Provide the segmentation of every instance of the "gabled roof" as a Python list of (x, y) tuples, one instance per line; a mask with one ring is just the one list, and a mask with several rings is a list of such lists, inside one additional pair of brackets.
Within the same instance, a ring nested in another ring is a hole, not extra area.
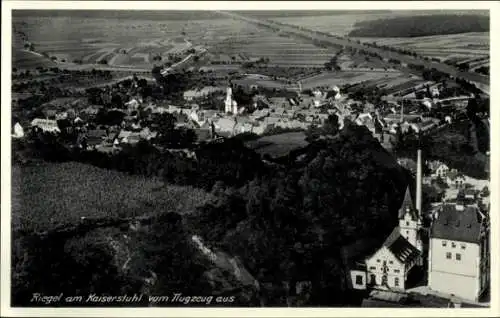
[(399, 210), (398, 218), (400, 219), (404, 218), (408, 208), (413, 221), (418, 219), (418, 212), (415, 208), (414, 202), (411, 195), (410, 188), (408, 185), (405, 192), (405, 195), (403, 201)]
[(435, 220), (431, 228), (431, 238), (435, 238), (474, 243), (479, 243), (483, 216), (477, 206), (465, 206), (463, 210), (457, 209), (457, 206), (453, 204), (444, 204), (439, 212), (437, 220)]
[(383, 244), (397, 259), (403, 263), (407, 263), (410, 262), (420, 255), (420, 251), (417, 249), (402, 236), (401, 236), (399, 227), (396, 227)]

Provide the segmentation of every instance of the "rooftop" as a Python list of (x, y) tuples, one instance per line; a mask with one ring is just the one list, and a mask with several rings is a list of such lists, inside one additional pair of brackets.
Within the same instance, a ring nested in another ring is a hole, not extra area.
[(403, 263), (410, 262), (421, 254), (411, 243), (409, 243), (406, 239), (400, 235), (400, 231), (399, 227), (396, 227), (386, 240), (383, 245), (389, 249), (397, 259)]
[(436, 219), (431, 228), (431, 238), (440, 238), (442, 239), (458, 241), (474, 243), (479, 243), (482, 223), (484, 217), (477, 206), (467, 206), (463, 207), (463, 210), (455, 204), (445, 204), (439, 211), (437, 221)]

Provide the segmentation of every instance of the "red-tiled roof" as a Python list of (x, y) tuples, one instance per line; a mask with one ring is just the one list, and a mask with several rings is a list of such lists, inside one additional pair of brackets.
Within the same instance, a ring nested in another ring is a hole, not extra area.
[(462, 210), (457, 210), (456, 205), (452, 204), (446, 204), (440, 209), (437, 220), (434, 221), (431, 230), (431, 238), (440, 238), (442, 239), (458, 241), (474, 243), (479, 243), (482, 220), (482, 216), (479, 210), (476, 206), (467, 206)]

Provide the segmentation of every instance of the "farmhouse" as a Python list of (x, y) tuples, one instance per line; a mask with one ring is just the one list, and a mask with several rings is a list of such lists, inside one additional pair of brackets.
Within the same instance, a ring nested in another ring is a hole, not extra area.
[(12, 139), (13, 138), (23, 138), (25, 134), (24, 135), (24, 130), (22, 126), (17, 122), (13, 127)]
[(436, 214), (431, 228), (429, 252), (429, 274), (428, 285), (433, 290), (471, 300), (476, 301), (487, 288), (489, 280), (489, 228), (487, 224), (487, 216), (482, 213), (477, 206), (466, 206), (459, 204), (444, 204)]

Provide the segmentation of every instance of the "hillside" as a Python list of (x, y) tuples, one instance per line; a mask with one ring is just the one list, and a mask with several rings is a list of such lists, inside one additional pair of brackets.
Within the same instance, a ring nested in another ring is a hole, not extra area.
[(162, 181), (138, 176), (132, 176), (119, 172), (97, 168), (89, 165), (72, 162), (65, 163), (43, 163), (32, 166), (12, 166), (12, 222), (13, 230), (21, 227), (25, 230), (49, 230), (55, 226), (79, 221), (83, 217), (91, 218), (106, 217), (118, 217), (152, 215), (168, 212), (186, 213), (198, 205), (203, 204), (210, 195), (206, 192), (189, 187), (166, 185)]
[[(373, 242), (382, 242), (396, 223), (398, 210), (408, 178), (407, 174), (370, 134), (366, 128), (351, 126), (342, 131), (336, 138), (313, 141), (302, 161), (275, 170), (266, 176), (257, 178), (237, 190), (227, 188), (220, 184), (214, 187), (213, 193), (218, 197), (188, 217), (190, 226), (212, 244), (240, 257), (249, 270), (265, 288), (265, 292), (272, 296), (266, 297), (266, 306), (284, 306), (283, 298), (287, 293), (282, 284), (287, 284), (292, 291), (298, 281), (308, 281), (312, 283), (311, 293), (305, 301), (305, 305), (345, 305), (352, 300), (342, 285), (340, 248), (361, 239), (368, 238)], [(333, 294), (342, 296), (331, 299)]]
[(381, 19), (370, 21), (362, 21), (355, 24), (354, 29), (350, 32), (348, 36), (353, 37), (413, 37), (437, 35), (454, 34), (472, 32), (489, 32), (489, 16), (479, 15), (455, 15), (441, 14), (439, 15), (428, 15), (404, 17), (400, 17), (385, 19)]
[[(185, 230), (181, 214), (188, 213), (211, 197), (209, 193), (189, 187), (167, 185), (156, 179), (133, 176), (78, 163), (71, 162), (62, 164), (45, 163), (29, 166), (14, 166), (12, 173), (12, 230), (12, 300), (14, 306), (32, 306), (33, 290), (45, 295), (83, 295), (83, 301), (72, 302), (38, 303), (37, 306), (188, 306), (202, 306), (206, 304), (186, 303), (175, 301), (150, 301), (147, 295), (163, 295), (172, 297), (174, 292), (186, 295), (219, 295), (229, 292), (238, 298), (226, 305), (248, 305), (252, 303), (253, 287), (239, 281), (229, 268), (220, 268), (208, 260), (190, 241), (191, 233)], [(103, 295), (144, 294), (141, 300), (128, 303), (118, 301), (107, 303), (86, 302), (87, 295), (93, 293)], [(119, 221), (126, 217), (140, 217), (135, 221)], [(44, 231), (44, 235), (36, 234), (32, 231)], [(212, 305), (217, 305), (214, 298)], [(84, 215), (87, 221), (81, 220)]]

